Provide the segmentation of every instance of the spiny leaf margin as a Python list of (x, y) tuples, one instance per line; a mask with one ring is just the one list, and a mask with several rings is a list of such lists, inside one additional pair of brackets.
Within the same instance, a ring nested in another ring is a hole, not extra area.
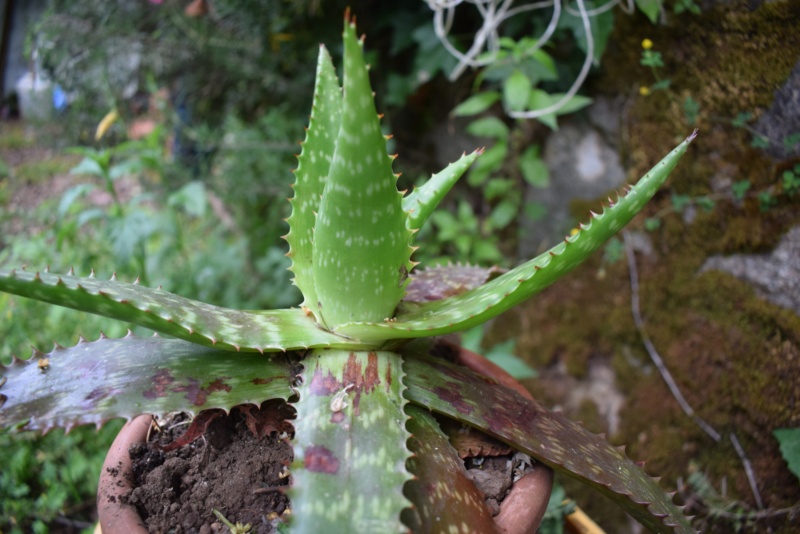
[(342, 93), (331, 58), (325, 47), (321, 46), (318, 58), (315, 87), (310, 120), (295, 173), (294, 196), (290, 201), (293, 210), (287, 221), (291, 231), (284, 237), (290, 246), (287, 256), (291, 259), (295, 285), (299, 288), (304, 298), (303, 306), (313, 311), (318, 321), (321, 321), (313, 271), (313, 252), (314, 230), (320, 197), (323, 193), (336, 146), (336, 140), (341, 124)]
[(339, 324), (355, 321), (381, 321), (392, 316), (403, 295), (408, 273), (413, 266), (411, 262), (411, 231), (406, 228), (406, 215), (402, 208), (402, 194), (397, 189), (397, 177), (392, 170), (393, 158), (388, 155), (369, 81), (368, 70), (363, 57), (363, 42), (357, 39), (354, 22), (346, 18), (344, 33), (344, 63), (342, 119), (333, 159), (320, 204), (314, 231), (313, 256), (313, 272), (323, 323), (334, 331)]
[(593, 214), (590, 223), (581, 225), (580, 230), (546, 252), (487, 283), (473, 290), (447, 298), (422, 304), (410, 304), (399, 310), (394, 320), (381, 323), (349, 323), (336, 328), (338, 333), (366, 341), (384, 339), (398, 339), (440, 335), (457, 332), (480, 324), (510, 309), (544, 289), (581, 263), (634, 217), (665, 181), (697, 134), (696, 130), (647, 173), (623, 196), (599, 214)]
[(130, 419), (145, 412), (159, 416), (176, 411), (194, 413), (207, 409), (218, 408), (228, 410), (238, 404), (259, 404), (267, 399), (288, 399), (292, 394), (292, 369), (288, 358), (270, 358), (257, 353), (244, 354), (199, 346), (185, 341), (158, 337), (141, 338), (130, 334), (124, 338), (115, 339), (102, 336), (96, 341), (89, 342), (81, 338), (77, 345), (65, 348), (57, 346), (49, 353), (35, 352), (29, 360), (15, 359), (9, 367), (0, 366), (0, 427), (23, 424), (26, 429), (48, 431), (59, 426), (68, 429), (77, 425), (94, 424), (99, 428), (104, 422), (114, 418)]
[(463, 174), (483, 152), (482, 148), (469, 154), (464, 154), (456, 161), (449, 164), (446, 168), (432, 176), (424, 183), (403, 198), (402, 203), (403, 210), (407, 213), (407, 226), (410, 230), (418, 231), (437, 207), (443, 198)]
[(271, 352), (306, 349), (310, 347), (371, 347), (323, 330), (315, 323), (313, 318), (301, 309), (292, 309), (261, 311), (247, 311), (227, 309), (188, 299), (160, 289), (148, 288), (137, 283), (130, 284), (117, 281), (114, 275), (109, 281), (91, 277), (81, 277), (23, 270), (0, 270), (0, 291), (120, 320), (204, 346), (244, 352)]
[(463, 462), (434, 417), (427, 409), (408, 404), (406, 411), (410, 417), (407, 427), (410, 432), (409, 447), (414, 454), (407, 463), (415, 478), (406, 484), (404, 492), (413, 503), (413, 507), (403, 510), (401, 517), (412, 532), (447, 532), (450, 527), (468, 525), (472, 532), (493, 532), (496, 527), (491, 513), (484, 500), (484, 496), (467, 473)]
[(411, 402), (475, 427), (548, 465), (557, 471), (577, 479), (593, 487), (620, 506), (653, 532), (662, 533), (695, 534), (686, 516), (642, 469), (624, 455), (623, 448), (615, 449), (601, 436), (595, 435), (560, 414), (548, 410), (536, 401), (527, 399), (511, 390), (494, 383), (464, 367), (417, 354), (407, 354), (403, 364), (406, 372), (407, 397)]
[(292, 468), (294, 480), (290, 493), (293, 510), (292, 532), (401, 532), (400, 512), (410, 504), (403, 494), (403, 486), (411, 477), (405, 466), (410, 453), (406, 445), (409, 435), (405, 428), (406, 421), (402, 361), (397, 353), (330, 350), (314, 350), (303, 361), (302, 382), (298, 389), (299, 400), (293, 404), (297, 411), (294, 442), (295, 458)]

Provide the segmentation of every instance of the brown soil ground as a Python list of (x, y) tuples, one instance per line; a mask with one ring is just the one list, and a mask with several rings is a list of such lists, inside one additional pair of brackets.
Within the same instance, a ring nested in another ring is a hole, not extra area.
[(136, 506), (151, 532), (200, 533), (225, 532), (229, 531), (212, 512), (217, 510), (232, 523), (250, 524), (254, 533), (264, 534), (274, 532), (289, 504), (289, 499), (284, 490), (288, 488), (289, 478), (285, 469), (294, 457), (288, 436), (280, 437), (275, 433), (259, 438), (250, 431), (240, 410), (234, 408), (229, 416), (221, 416), (211, 422), (202, 436), (189, 444), (166, 453), (163, 448), (177, 439), (187, 431), (188, 419), (182, 413), (166, 423), (160, 432), (152, 433), (150, 443), (132, 446), (130, 451), (134, 466), (135, 488), (129, 496), (129, 502)]

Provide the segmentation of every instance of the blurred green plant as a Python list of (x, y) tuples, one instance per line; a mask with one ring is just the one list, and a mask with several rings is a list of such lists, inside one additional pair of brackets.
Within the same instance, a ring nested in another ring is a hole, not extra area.
[[(573, 7), (560, 2), (548, 3), (480, 2), (457, 1), (448, 3), (428, 2), (434, 13), (434, 31), (442, 44), (458, 62), (449, 77), (456, 80), (467, 68), (481, 68), (474, 81), (474, 89), (481, 90), (475, 96), (487, 107), (501, 101), (505, 113), (514, 118), (534, 118), (556, 129), (556, 115), (568, 113), (586, 105), (585, 99), (575, 99), (593, 64), (599, 64), (614, 25), (613, 8), (620, 3), (578, 0)], [(461, 19), (455, 12), (459, 6), (473, 4), (476, 29), (467, 40), (452, 37), (454, 27), (459, 27), (459, 36), (466, 34), (458, 24)], [(560, 57), (557, 64), (552, 54), (546, 51), (555, 42), (563, 41), (567, 36), (571, 37), (583, 57)], [(655, 23), (662, 4), (661, 0), (635, 2), (638, 8)]]
[[(273, 0), (245, 3), (234, 0), (216, 0), (208, 13), (186, 13), (186, 2), (171, 0), (160, 2), (98, 2), (94, 0), (53, 0), (29, 36), (29, 48), (47, 72), (70, 96), (69, 118), (88, 130), (96, 123), (97, 109), (118, 108), (123, 118), (136, 112), (138, 97), (147, 92), (147, 77), (152, 77), (160, 87), (170, 87), (173, 102), (186, 123), (220, 125), (229, 114), (245, 117), (258, 116), (260, 111), (280, 103), (289, 104), (299, 110), (310, 95), (311, 76), (294, 68), (298, 64), (313, 63), (313, 47), (320, 37), (331, 33), (322, 5), (294, 0)], [(324, 8), (341, 12), (340, 2), (326, 3)]]
[(569, 515), (575, 511), (576, 507), (575, 503), (567, 497), (566, 493), (562, 485), (556, 480), (541, 524), (538, 531), (539, 534), (564, 534), (565, 517)]
[(697, 15), (701, 14), (701, 9), (699, 5), (693, 0), (676, 0), (673, 5), (673, 9), (674, 13), (679, 14), (687, 12)]
[[(530, 201), (526, 202), (520, 192), (527, 186), (542, 188), (549, 186), (549, 170), (541, 158), (539, 145), (530, 143), (524, 128), (508, 126), (504, 120), (494, 116), (483, 116), (467, 124), (466, 131), (484, 141), (493, 142), (468, 172), (467, 183), (474, 193), (470, 199), (469, 191), (456, 191), (459, 198), (455, 213), (443, 211), (434, 213), (431, 219), (435, 230), (427, 231), (423, 229), (420, 239), (426, 243), (426, 259), (453, 260), (474, 263), (506, 264), (513, 261), (517, 241), (514, 230), (521, 216), (536, 217), (537, 207)], [(477, 100), (464, 102), (468, 110)]]
[(0, 472), (0, 531), (9, 534), (22, 534), (27, 533), (46, 534), (52, 530), (67, 531), (90, 530), (94, 525), (95, 498), (100, 468), (110, 443), (123, 424), (116, 421), (99, 430), (92, 428), (81, 428), (67, 434), (59, 430), (43, 436), (33, 432), (15, 433), (11, 430), (0, 430), (0, 448), (4, 456), (3, 468)]

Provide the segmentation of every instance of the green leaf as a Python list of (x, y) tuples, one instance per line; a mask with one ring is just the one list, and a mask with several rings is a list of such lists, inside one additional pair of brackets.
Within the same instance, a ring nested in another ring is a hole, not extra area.
[(86, 157), (70, 170), (70, 174), (79, 175), (89, 175), (103, 177), (106, 175), (106, 169), (99, 162), (92, 158)]
[(416, 188), (402, 200), (402, 210), (407, 213), (406, 225), (409, 230), (418, 230), (432, 214), (442, 199), (462, 175), (484, 151), (480, 150), (467, 155), (463, 155), (459, 160), (449, 165), (442, 171), (434, 175), (424, 184)]
[(198, 181), (193, 181), (188, 183), (170, 195), (167, 202), (169, 206), (179, 207), (186, 211), (189, 215), (196, 217), (204, 217), (208, 203), (208, 199), (205, 187), (203, 183)]
[(371, 533), (376, 532), (399, 532), (405, 530), (400, 520), (400, 512), (410, 504), (403, 494), (403, 486), (411, 477), (405, 466), (410, 453), (405, 444), (410, 436), (405, 427), (406, 423), (402, 360), (397, 353), (385, 352), (315, 351), (304, 360), (305, 369), (298, 393), (296, 428), (294, 443), (295, 459), (292, 468), (294, 480), (290, 493), (292, 502), (292, 532), (304, 533), (335, 532)]
[(697, 206), (702, 208), (708, 212), (712, 211), (715, 205), (715, 200), (707, 196), (701, 196), (696, 198), (696, 202)]
[(414, 506), (403, 510), (401, 517), (411, 532), (447, 532), (461, 525), (468, 525), (471, 532), (495, 532), (496, 528), (490, 511), (485, 503), (483, 494), (476, 486), (466, 471), (464, 464), (435, 419), (427, 410), (414, 406), (408, 406), (406, 410), (410, 417), (407, 425), (410, 433), (409, 447), (414, 455), (407, 461), (408, 469), (416, 476), (405, 485), (405, 492)]
[[(580, 95), (575, 95), (569, 100), (556, 112), (537, 117), (538, 120), (552, 129), (557, 131), (557, 121), (556, 116), (574, 112), (586, 106), (592, 102), (590, 98)], [(531, 92), (528, 106), (530, 110), (538, 110), (547, 108), (557, 103), (564, 95), (560, 93), (550, 94), (541, 90), (536, 89)]]
[(524, 151), (519, 160), (520, 170), (525, 181), (534, 187), (543, 188), (549, 186), (549, 170), (547, 166), (540, 156), (540, 150), (538, 145), (531, 145)]
[(486, 200), (489, 201), (504, 197), (510, 194), (517, 194), (515, 190), (517, 186), (516, 181), (506, 178), (491, 178), (485, 185), (483, 191), (483, 195)]
[(338, 329), (339, 333), (362, 340), (394, 338), (411, 338), (457, 332), (482, 323), (517, 305), (547, 287), (581, 263), (634, 217), (661, 186), (695, 137), (693, 133), (644, 176), (626, 195), (620, 197), (616, 203), (598, 215), (594, 215), (588, 224), (582, 225), (579, 232), (571, 236), (541, 255), (476, 289), (448, 298), (399, 310), (395, 321), (387, 323), (355, 324), (344, 325)]
[(603, 437), (595, 435), (558, 413), (549, 411), (536, 401), (527, 399), (515, 392), (493, 383), (465, 368), (439, 359), (417, 356), (405, 358), (407, 398), (418, 405), (479, 429), (546, 464), (558, 471), (593, 487), (618, 505), (653, 532), (670, 534), (695, 532), (685, 515), (672, 503), (671, 498), (660, 489), (655, 481), (619, 450), (611, 446)]
[(511, 75), (506, 79), (503, 85), (503, 99), (505, 106), (508, 111), (520, 111), (524, 110), (527, 103), (528, 103), (533, 86), (530, 80), (524, 73), (517, 69), (513, 71)]
[(497, 239), (494, 235), (489, 237), (482, 237), (475, 240), (473, 245), (472, 256), (476, 262), (487, 264), (495, 264), (501, 262), (504, 258), (497, 244)]
[(530, 202), (526, 202), (523, 208), (523, 212), (525, 216), (529, 219), (534, 222), (538, 221), (543, 220), (547, 213), (547, 207), (541, 202), (532, 201)]
[(292, 205), (292, 212), (287, 221), (291, 229), (285, 238), (291, 248), (288, 254), (292, 261), (291, 271), (295, 274), (294, 282), (304, 296), (303, 305), (314, 313), (321, 322), (313, 272), (313, 238), (317, 212), (335, 150), (335, 142), (341, 122), (342, 95), (337, 76), (329, 54), (324, 47), (320, 47), (311, 117), (295, 173), (294, 196), (290, 201)]
[(57, 275), (46, 272), (36, 273), (23, 270), (0, 270), (0, 290), (18, 295), (128, 322), (201, 345), (236, 351), (281, 351), (313, 347), (356, 347), (363, 346), (356, 341), (343, 338), (322, 329), (300, 309), (291, 309), (264, 311), (243, 311), (227, 309), (188, 299), (160, 289), (147, 288), (136, 283), (132, 284), (66, 275)]
[(782, 456), (787, 463), (791, 472), (800, 479), (800, 428), (785, 428), (773, 430), (773, 434), (779, 443)]
[(735, 127), (744, 127), (752, 118), (752, 112), (739, 112), (733, 120), (731, 124)]
[[(531, 53), (525, 52), (528, 54), (535, 60), (534, 72), (541, 80), (553, 81), (558, 79), (558, 73), (555, 61), (551, 55), (546, 52), (541, 48), (537, 48)], [(531, 44), (532, 47), (537, 47), (539, 42), (534, 40)]]
[(498, 140), (495, 144), (484, 151), (481, 158), (479, 158), (468, 174), (467, 179), (467, 183), (474, 187), (484, 184), (491, 173), (500, 169), (505, 161), (508, 153), (508, 143), (504, 140)]
[(661, 227), (661, 220), (657, 218), (647, 218), (645, 221), (645, 226), (646, 230), (650, 231), (654, 231)]
[(751, 186), (750, 180), (744, 180), (738, 181), (732, 184), (732, 192), (734, 199), (738, 200), (742, 200)]
[(662, 79), (655, 83), (650, 87), (651, 91), (664, 90), (668, 89), (671, 85), (671, 80), (669, 79)]
[(635, 0), (635, 4), (640, 11), (647, 16), (650, 21), (654, 24), (657, 22), (663, 1), (664, 0)]
[(700, 108), (699, 103), (690, 96), (687, 96), (684, 102), (684, 114), (688, 125), (693, 126), (696, 124)]
[(76, 346), (67, 348), (58, 347), (46, 354), (35, 352), (30, 360), (17, 360), (8, 368), (0, 367), (5, 383), (0, 388), (0, 426), (9, 426), (27, 421), (25, 428), (46, 431), (56, 427), (70, 428), (83, 424), (100, 425), (110, 419), (120, 417), (128, 419), (144, 413), (160, 415), (176, 411), (188, 411), (192, 413), (211, 408), (229, 409), (235, 405), (245, 403), (261, 404), (266, 399), (276, 398), (289, 399), (293, 379), (289, 359), (282, 357), (269, 358), (257, 353), (245, 354), (203, 347), (184, 341), (157, 337), (139, 338), (130, 335), (121, 339), (101, 338), (93, 342), (80, 341)]
[(653, 50), (642, 50), (642, 57), (640, 60), (640, 64), (648, 67), (655, 68), (664, 67), (664, 63), (663, 61), (661, 52)]
[(516, 217), (518, 213), (518, 196), (513, 199), (504, 199), (493, 208), (488, 218), (489, 223), (492, 231), (500, 230), (508, 226)]
[(500, 94), (493, 91), (487, 91), (485, 92), (478, 93), (470, 97), (455, 108), (452, 113), (457, 116), (469, 116), (481, 113), (500, 100)]
[[(614, 10), (610, 10), (589, 16), (589, 23), (594, 42), (594, 50), (593, 59), (595, 64), (599, 64), (614, 26)], [(568, 29), (573, 33), (575, 40), (579, 47), (583, 52), (587, 52), (587, 44), (586, 34), (581, 16), (576, 9), (573, 11), (564, 13), (558, 23), (558, 28)], [(596, 1), (586, 0), (586, 9), (590, 11), (594, 8), (602, 6), (605, 2), (600, 0)]]
[(503, 121), (496, 117), (492, 116), (488, 117), (484, 117), (471, 122), (467, 127), (466, 130), (469, 134), (479, 137), (486, 137), (502, 139), (507, 139), (509, 133), (509, 129)]
[(59, 203), (57, 210), (57, 214), (59, 218), (64, 217), (77, 199), (95, 189), (94, 184), (78, 184), (67, 189), (64, 193)]
[(758, 194), (759, 208), (761, 212), (765, 212), (769, 210), (773, 206), (777, 203), (777, 201), (769, 190), (765, 190)]
[(751, 141), (751, 146), (755, 148), (765, 149), (769, 147), (770, 143), (769, 139), (765, 136), (758, 134), (754, 134)]
[(788, 151), (793, 150), (794, 146), (800, 143), (800, 132), (797, 132), (790, 135), (785, 136), (782, 141), (783, 141), (784, 149)]
[(682, 194), (678, 194), (673, 192), (671, 196), (672, 206), (674, 211), (679, 213), (689, 205), (692, 199), (687, 195)]
[(413, 265), (410, 260), (412, 231), (406, 228), (406, 215), (402, 208), (402, 195), (396, 188), (396, 176), (392, 171), (392, 159), (386, 152), (386, 140), (382, 134), (362, 50), (362, 44), (356, 37), (354, 24), (346, 24), (344, 35), (344, 93), (341, 125), (332, 162), (322, 196), (314, 230), (312, 269), (322, 322), (330, 328), (350, 321), (380, 321), (391, 318), (404, 293), (405, 280)]
[(493, 346), (485, 353), (485, 358), (496, 364), (515, 378), (520, 379), (534, 378), (538, 376), (537, 371), (531, 367), (523, 360), (514, 353), (516, 341), (511, 339)]

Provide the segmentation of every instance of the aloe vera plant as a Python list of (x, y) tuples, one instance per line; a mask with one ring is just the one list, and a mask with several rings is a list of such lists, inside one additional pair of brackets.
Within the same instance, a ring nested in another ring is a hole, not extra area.
[[(597, 488), (653, 532), (693, 532), (689, 520), (648, 475), (618, 449), (561, 416), (462, 367), (429, 356), (412, 340), (461, 331), (490, 319), (536, 294), (575, 267), (632, 219), (666, 179), (695, 135), (690, 136), (617, 200), (549, 251), (487, 282), (475, 268), (476, 281), (449, 295), (446, 268), (414, 270), (414, 236), (445, 194), (480, 153), (467, 154), (409, 194), (399, 193), (375, 106), (354, 21), (345, 16), (343, 88), (339, 84), (329, 53), (321, 46), (310, 124), (297, 167), (288, 240), (294, 280), (305, 298), (300, 308), (260, 311), (224, 309), (138, 284), (87, 277), (21, 269), (0, 270), (0, 290), (137, 324), (165, 336), (102, 338), (16, 360), (0, 372), (0, 426), (18, 425), (41, 430), (87, 424), (99, 425), (112, 418), (222, 408), (274, 399), (290, 401), (296, 409), (291, 528), (298, 532), (372, 532), (445, 530), (484, 512), (469, 504), (458, 485), (450, 492), (428, 492), (431, 483), (448, 483), (452, 455), (431, 411), (481, 430), (561, 472)], [(283, 356), (293, 350), (301, 357), (302, 370)]]

